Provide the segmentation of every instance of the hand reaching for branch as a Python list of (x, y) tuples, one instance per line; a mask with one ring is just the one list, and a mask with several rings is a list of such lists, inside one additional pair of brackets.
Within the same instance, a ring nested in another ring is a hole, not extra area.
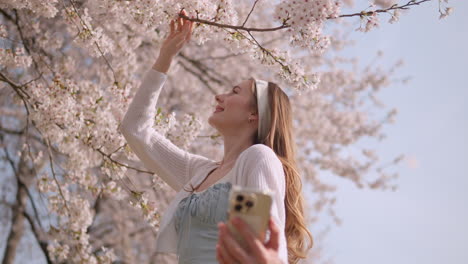
[[(190, 40), (193, 27), (193, 22), (184, 19), (179, 17), (177, 20), (177, 30), (175, 27), (175, 23), (173, 19), (170, 24), (170, 32), (164, 41), (160, 53), (165, 54), (165, 56), (169, 56), (174, 57), (183, 47)], [(182, 10), (181, 14), (187, 16), (185, 10)]]
[[(193, 22), (179, 17), (177, 20), (177, 29), (173, 19), (170, 23), (170, 31), (168, 35), (164, 41), (161, 47), (159, 56), (156, 62), (152, 68), (156, 70), (165, 73), (167, 73), (173, 57), (177, 55), (184, 46), (184, 45), (190, 41), (193, 28)], [(180, 14), (187, 15), (185, 10), (182, 10)]]

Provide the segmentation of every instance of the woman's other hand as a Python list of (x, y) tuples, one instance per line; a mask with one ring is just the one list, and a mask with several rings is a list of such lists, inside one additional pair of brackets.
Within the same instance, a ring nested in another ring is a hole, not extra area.
[(235, 218), (232, 222), (234, 226), (239, 232), (246, 242), (249, 249), (249, 252), (243, 249), (231, 234), (226, 224), (221, 222), (218, 224), (219, 232), (218, 243), (216, 247), (217, 255), (217, 260), (222, 264), (246, 263), (259, 264), (284, 264), (280, 259), (278, 254), (279, 246), (279, 231), (278, 227), (273, 221), (271, 217), (269, 221), (270, 239), (265, 245), (258, 239), (248, 225), (244, 221), (239, 218)]
[[(184, 46), (191, 38), (192, 33), (193, 29), (193, 22), (179, 17), (177, 20), (177, 28), (173, 19), (170, 23), (170, 31), (163, 43), (160, 50), (159, 56), (156, 62), (153, 66), (153, 69), (165, 73), (167, 73), (173, 58), (177, 55)], [(186, 11), (182, 10), (180, 14), (187, 16)]]

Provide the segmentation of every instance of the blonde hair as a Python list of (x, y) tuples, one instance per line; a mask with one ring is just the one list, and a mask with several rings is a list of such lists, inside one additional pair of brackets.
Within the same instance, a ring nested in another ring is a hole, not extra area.
[[(293, 129), (292, 110), (288, 96), (284, 92), (277, 84), (269, 81), (268, 86), (269, 101), (271, 112), (271, 129), (264, 139), (258, 139), (258, 133), (255, 133), (255, 144), (261, 143), (270, 147), (276, 154), (282, 163), (285, 175), (286, 188), (285, 199), (285, 207), (286, 215), (285, 232), (287, 243), (289, 263), (293, 264), (297, 263), (300, 259), (305, 259), (308, 251), (313, 247), (313, 236), (307, 228), (304, 216), (304, 198), (302, 192), (302, 180), (297, 168), (295, 157), (296, 151), (296, 146), (293, 135)], [(256, 94), (254, 90), (254, 99), (252, 105), (256, 110), (257, 105)], [(254, 85), (254, 78), (249, 78), (253, 81), (251, 85)], [(311, 242), (306, 246), (307, 239)]]

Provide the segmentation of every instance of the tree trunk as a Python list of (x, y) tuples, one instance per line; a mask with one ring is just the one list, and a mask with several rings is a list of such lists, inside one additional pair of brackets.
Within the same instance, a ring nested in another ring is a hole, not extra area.
[(7, 243), (4, 258), (2, 264), (10, 264), (14, 263), (15, 255), (16, 257), (17, 248), (24, 231), (24, 217), (23, 213), (25, 209), (26, 203), (27, 194), (25, 189), (22, 184), (18, 184), (18, 189), (16, 197), (16, 202), (12, 209), (13, 213), (11, 230), (7, 240)]

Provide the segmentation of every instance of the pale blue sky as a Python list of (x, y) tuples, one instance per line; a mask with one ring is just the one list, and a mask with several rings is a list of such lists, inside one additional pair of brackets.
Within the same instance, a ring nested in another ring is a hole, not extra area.
[(399, 110), (395, 123), (384, 127), (387, 137), (383, 142), (373, 143), (383, 161), (388, 161), (402, 153), (417, 159), (417, 168), (411, 168), (405, 161), (393, 169), (401, 175), (397, 181), (399, 189), (395, 192), (357, 190), (350, 182), (339, 181), (338, 199), (336, 207), (337, 212), (344, 221), (342, 226), (334, 228), (327, 238), (324, 245), (326, 255), (333, 258), (337, 264), (355, 264), (414, 264), (418, 263), (431, 264), (468, 264), (468, 91), (466, 81), (468, 77), (468, 1), (452, 1), (448, 6), (455, 7), (452, 15), (442, 20), (438, 19), (438, 0), (414, 7), (395, 24), (387, 24), (388, 14), (381, 22), (380, 28), (368, 33), (356, 32), (352, 35), (357, 44), (343, 53), (359, 57), (365, 66), (374, 57), (377, 50), (384, 50), (384, 56), (379, 64), (388, 69), (399, 57), (406, 62), (397, 72), (396, 76), (412, 76), (412, 80), (406, 85), (393, 85), (382, 90), (379, 97), (388, 107), (395, 107)]

